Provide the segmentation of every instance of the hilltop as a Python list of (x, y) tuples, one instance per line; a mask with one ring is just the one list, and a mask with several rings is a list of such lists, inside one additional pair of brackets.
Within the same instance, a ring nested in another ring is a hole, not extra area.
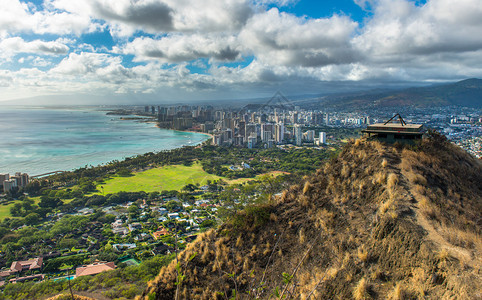
[(421, 107), (420, 108), (436, 106), (461, 106), (477, 108), (482, 108), (482, 79), (472, 78), (453, 83), (444, 84), (425, 87), (416, 87), (408, 88), (396, 91), (385, 91), (379, 92), (375, 91), (359, 92), (346, 95), (338, 95), (328, 96), (320, 101), (322, 105), (331, 107), (356, 108), (365, 108), (369, 107), (374, 108), (407, 106)]
[(433, 133), (417, 147), (385, 145), (378, 142), (358, 140), (350, 142), (340, 154), (302, 182), (292, 186), (279, 197), (273, 197), (269, 203), (250, 206), (219, 228), (203, 233), (180, 254), (178, 258), (162, 269), (156, 279), (148, 284), (148, 288), (139, 299), (265, 299), (269, 298), (334, 299), (416, 299), (420, 298), (437, 299), (459, 297), (466, 299), (481, 298), (480, 290), (482, 259), (481, 223), (482, 199), (482, 163), (450, 143), (443, 136)]

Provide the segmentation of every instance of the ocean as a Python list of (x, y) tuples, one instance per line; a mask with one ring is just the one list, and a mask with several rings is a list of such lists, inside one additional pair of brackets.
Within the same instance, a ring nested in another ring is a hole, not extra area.
[(134, 120), (121, 120), (120, 116), (106, 115), (107, 111), (100, 111), (100, 108), (86, 107), (64, 107), (60, 108), (0, 106), (0, 173), (6, 173), (25, 172), (32, 176), (59, 170), (66, 171), (86, 166), (103, 164), (115, 160), (146, 153), (177, 148), (187, 145), (197, 145), (206, 140), (209, 136), (198, 133), (182, 132), (157, 128), (154, 123), (139, 122)]

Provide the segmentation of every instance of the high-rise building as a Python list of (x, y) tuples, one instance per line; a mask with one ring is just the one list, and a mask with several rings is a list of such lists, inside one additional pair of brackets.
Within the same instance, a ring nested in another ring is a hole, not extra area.
[(320, 132), (319, 135), (319, 143), (322, 144), (326, 144), (326, 132)]
[(245, 136), (247, 137), (249, 137), (254, 133), (256, 137), (257, 135), (257, 131), (256, 124), (250, 123), (249, 123), (245, 125)]
[(223, 131), (223, 142), (229, 142), (231, 141), (233, 137), (233, 133), (231, 129), (229, 128), (228, 128)]
[[(267, 140), (272, 138), (273, 126), (273, 124), (261, 124), (261, 137), (264, 143), (265, 142), (267, 141)], [(266, 133), (267, 132), (269, 133)]]
[(293, 113), (292, 118), (292, 124), (297, 124), (298, 122), (298, 113), (294, 112), (296, 113)]
[(14, 179), (3, 180), (3, 188), (4, 192), (10, 191), (12, 188), (17, 187), (17, 181)]
[(244, 137), (239, 135), (238, 135), (236, 136), (235, 136), (233, 140), (233, 144), (237, 146), (242, 146), (244, 143)]
[(311, 143), (314, 142), (315, 135), (315, 131), (313, 130), (309, 130), (305, 133), (306, 135), (306, 141)]
[(248, 148), (250, 149), (255, 148), (256, 144), (256, 140), (257, 138), (253, 136), (249, 136), (248, 139)]
[(325, 118), (325, 124), (328, 125), (330, 124), (330, 120), (329, 115), (330, 114), (326, 113)]
[(238, 135), (244, 137), (246, 137), (246, 122), (242, 121), (239, 121), (238, 124)]
[(268, 142), (268, 140), (272, 139), (272, 136), (271, 131), (263, 131), (262, 137), (262, 141), (264, 142)]
[(299, 146), (302, 145), (302, 125), (298, 124), (296, 124), (295, 123), (294, 128), (295, 144)]
[(0, 185), (3, 186), (3, 181), (8, 180), (9, 178), (9, 174), (7, 173), (1, 173), (0, 176)]
[(15, 176), (9, 178), (12, 178), (16, 180), (17, 186), (22, 187), (28, 184), (29, 180), (29, 175), (26, 173), (16, 172)]
[(219, 134), (214, 134), (213, 137), (213, 145), (220, 146), (221, 144), (221, 135)]
[(284, 124), (280, 123), (275, 126), (276, 134), (275, 139), (276, 143), (280, 144), (283, 143), (284, 139)]

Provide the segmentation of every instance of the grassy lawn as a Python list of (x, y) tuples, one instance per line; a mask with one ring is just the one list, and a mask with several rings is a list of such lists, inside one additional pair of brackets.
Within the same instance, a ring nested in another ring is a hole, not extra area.
[(11, 217), (10, 212), (10, 208), (17, 202), (21, 202), (19, 201), (12, 201), (8, 203), (10, 204), (4, 205), (6, 204), (0, 204), (0, 220), (2, 220), (8, 217)]
[[(98, 193), (99, 195), (102, 190), (99, 186), (103, 186), (103, 190), (105, 194), (114, 193), (121, 191), (130, 192), (143, 191), (147, 192), (167, 190), (179, 190), (187, 184), (197, 184), (204, 185), (209, 180), (213, 181), (223, 178), (218, 176), (206, 173), (199, 163), (188, 166), (178, 165), (166, 166), (136, 173), (132, 176), (128, 177), (114, 177), (105, 181), (105, 183), (97, 185)], [(223, 179), (227, 181), (224, 177)]]
[[(8, 217), (10, 218), (12, 217), (10, 213), (10, 208), (14, 206), (15, 203), (21, 203), (21, 201), (19, 200), (14, 200), (16, 201), (11, 201), (7, 204), (0, 204), (0, 221)], [(35, 202), (33, 203), (38, 204), (39, 201), (40, 203), (40, 197), (29, 197)]]

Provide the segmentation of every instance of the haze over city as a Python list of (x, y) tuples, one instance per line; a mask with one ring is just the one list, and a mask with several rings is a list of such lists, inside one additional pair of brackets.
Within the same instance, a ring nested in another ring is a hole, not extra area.
[(117, 103), (122, 99), (137, 103), (269, 97), (278, 89), (287, 95), (318, 94), (367, 89), (428, 85), (482, 76), (482, 7), (477, 0), (448, 1), (364, 0), (347, 1), (233, 0), (221, 1), (215, 0), (113, 1), (91, 0), (79, 1), (57, 0), (35, 1), (1, 0), (0, 21), (0, 101), (36, 97), (40, 100), (66, 96), (78, 104)]

